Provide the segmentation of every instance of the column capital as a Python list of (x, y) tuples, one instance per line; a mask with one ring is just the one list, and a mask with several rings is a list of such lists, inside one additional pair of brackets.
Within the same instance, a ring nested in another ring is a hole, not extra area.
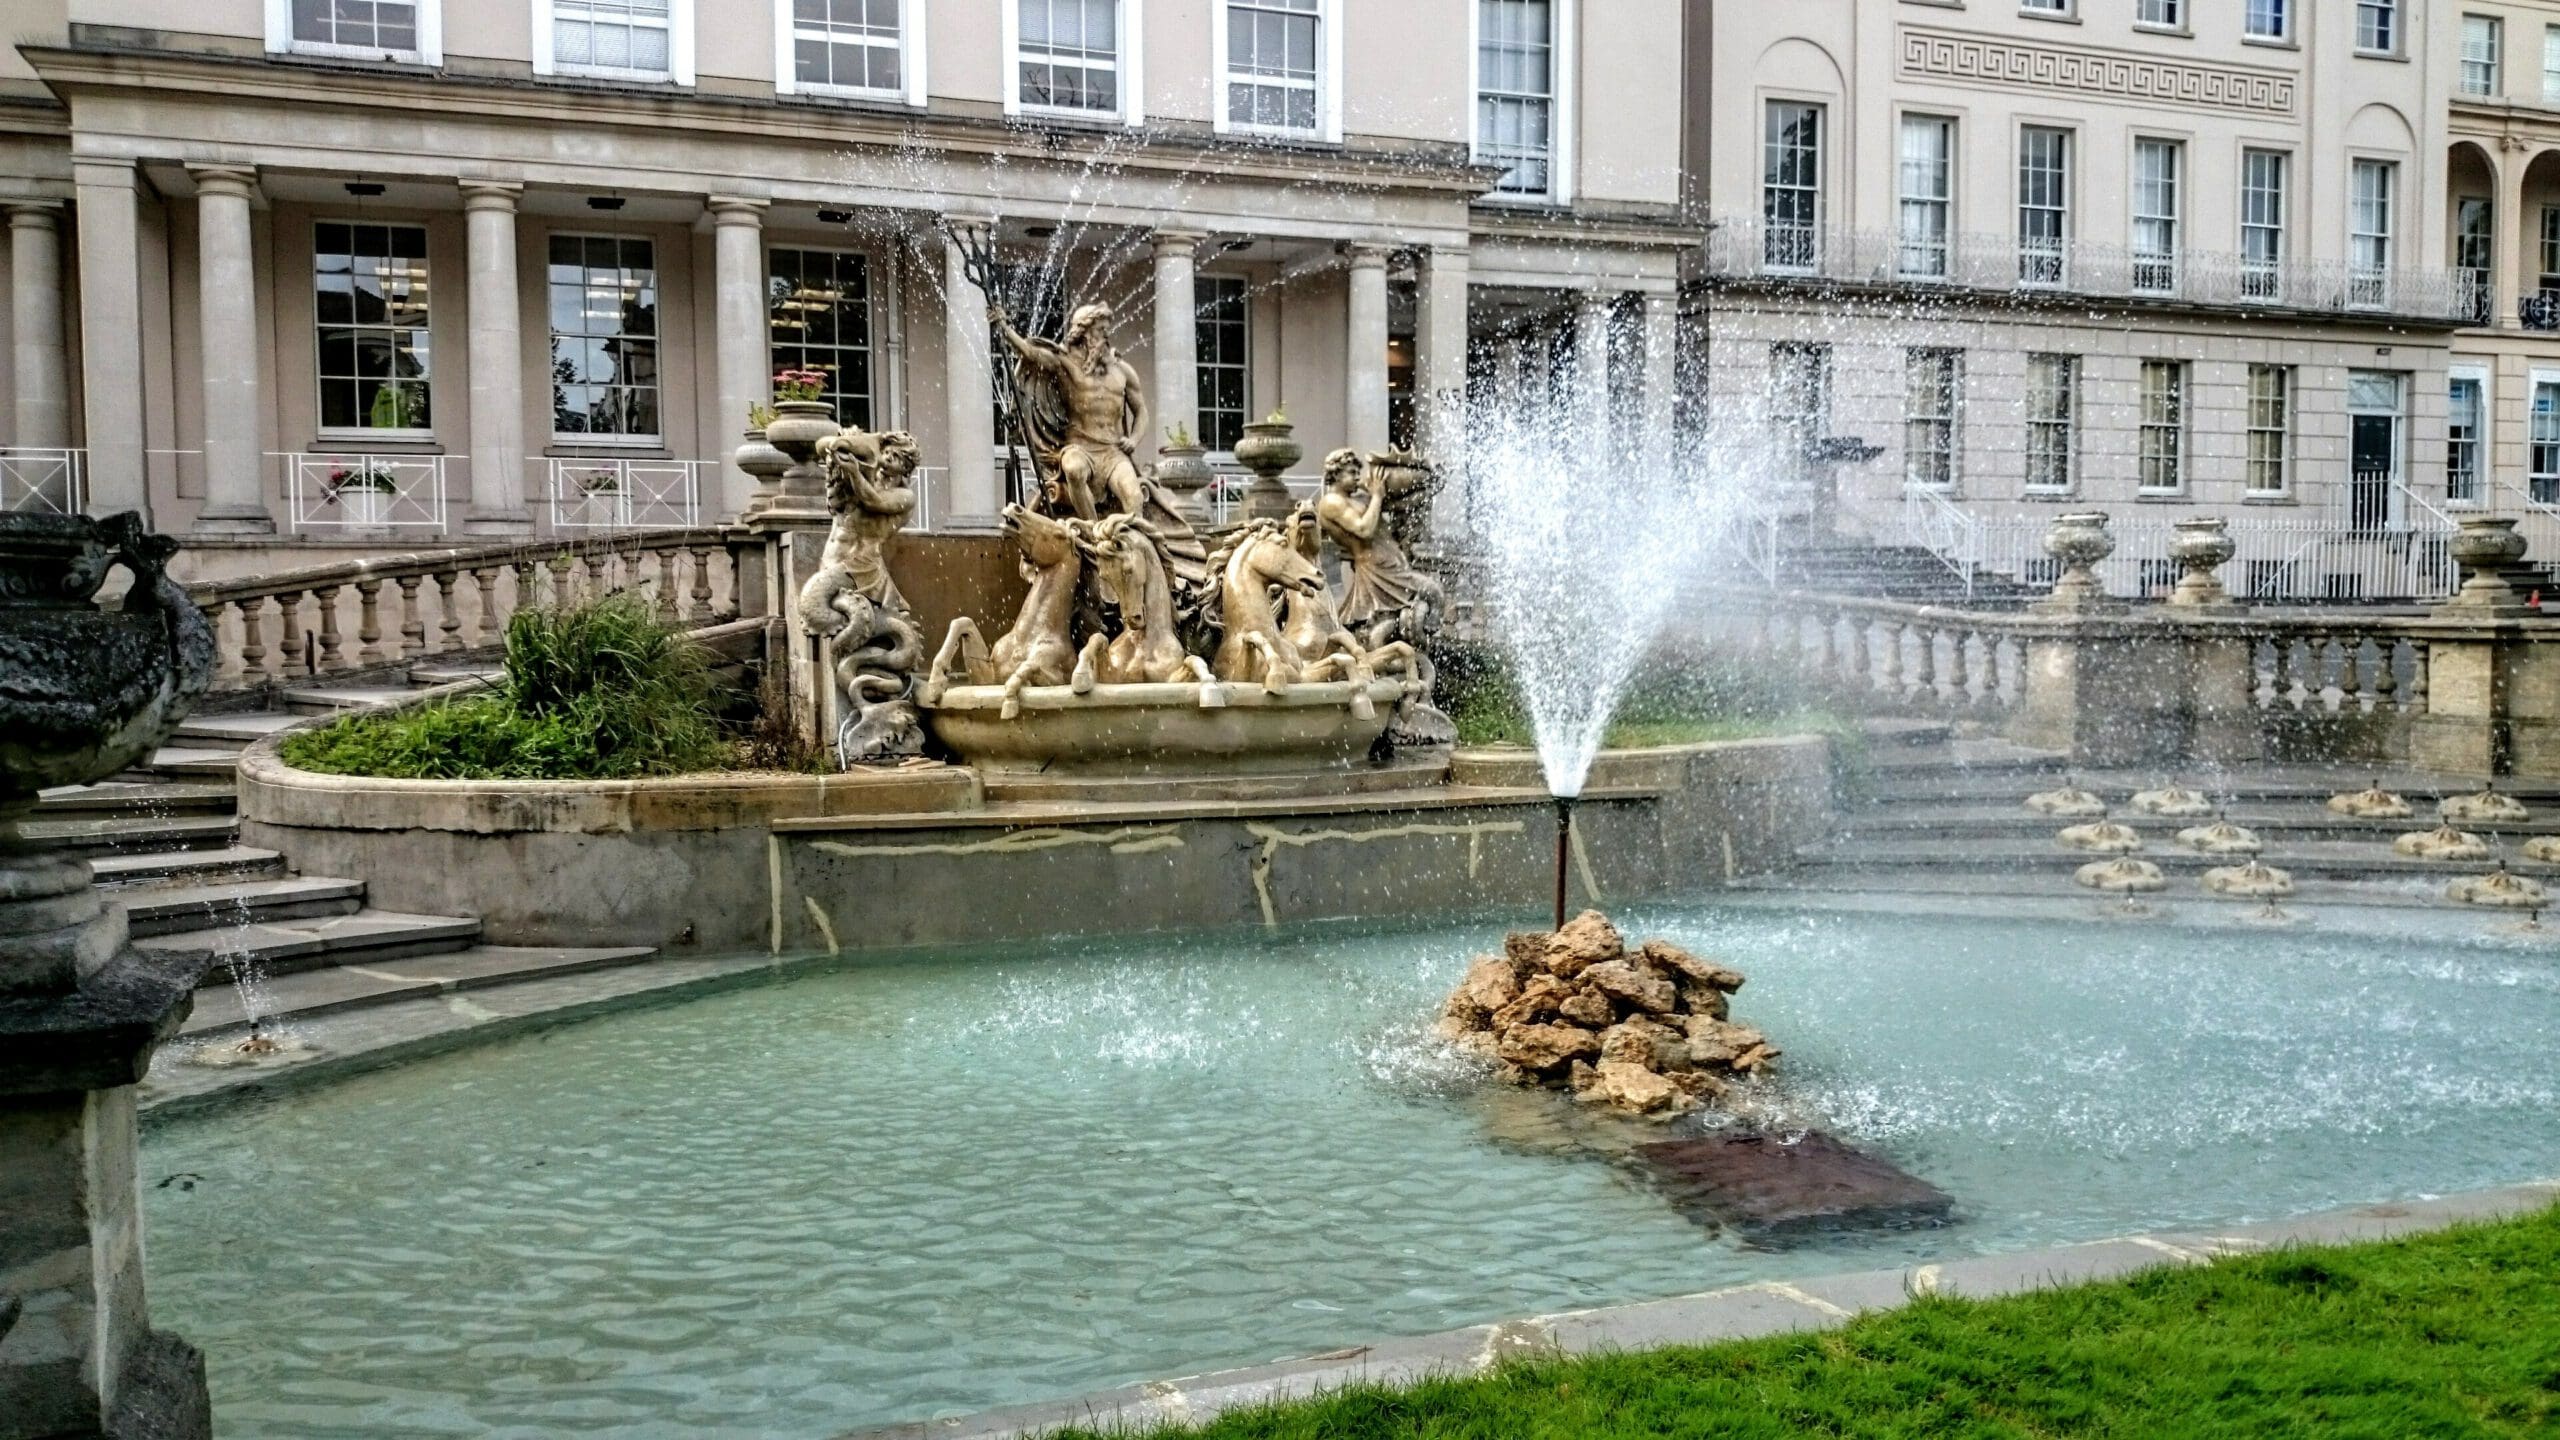
[(1675, 291), (1647, 291), (1642, 294), (1642, 301), (1647, 314), (1675, 313), (1679, 297)]
[(706, 208), (715, 225), (760, 227), (765, 213), (771, 202), (764, 199), (739, 196), (713, 195), (706, 199)]
[(465, 211), (500, 211), (511, 213), (518, 208), (524, 188), (522, 183), (490, 180), (462, 180), (457, 183)]
[(1422, 248), (1422, 256), (1428, 264), (1435, 266), (1446, 264), (1464, 266), (1471, 263), (1471, 247), (1465, 244), (1447, 244), (1435, 243)]
[(75, 187), (101, 187), (134, 188), (138, 179), (138, 163), (128, 157), (78, 157), (73, 160), (72, 167)]
[(0, 202), (0, 208), (5, 208), (11, 228), (52, 230), (58, 227), (64, 202), (56, 200), (12, 198)]
[(1614, 306), (1623, 292), (1596, 287), (1575, 292), (1574, 303), (1577, 310), (1584, 313), (1604, 311)]
[(1190, 258), (1196, 255), (1198, 247), (1208, 239), (1207, 232), (1165, 227), (1152, 232), (1153, 252), (1159, 258)]
[(254, 201), (257, 191), (257, 172), (254, 166), (222, 165), (188, 165), (187, 170), (194, 182), (199, 197), (211, 195)]
[(1395, 247), (1368, 243), (1349, 243), (1344, 248), (1353, 269), (1384, 269)]

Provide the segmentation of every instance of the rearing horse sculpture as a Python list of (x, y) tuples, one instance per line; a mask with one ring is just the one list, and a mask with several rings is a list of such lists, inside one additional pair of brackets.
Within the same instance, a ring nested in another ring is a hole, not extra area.
[[(1419, 664), (1418, 653), (1410, 643), (1397, 641), (1369, 650), (1342, 620), (1329, 582), (1308, 593), (1291, 592), (1283, 597), (1281, 609), (1283, 635), (1302, 657), (1312, 661), (1307, 678), (1325, 678), (1336, 665), (1362, 690), (1379, 674), (1402, 677), (1410, 693)], [(1321, 572), (1322, 535), (1318, 515), (1311, 506), (1300, 505), (1283, 522), (1294, 550)], [(1365, 698), (1354, 701), (1354, 708), (1366, 717)]]
[(975, 623), (965, 616), (954, 620), (926, 678), (921, 698), (927, 706), (937, 704), (953, 679), (955, 661), (968, 684), (1004, 684), (1001, 718), (1012, 719), (1021, 715), (1021, 690), (1032, 685), (1053, 686), (1068, 683), (1077, 656), (1069, 635), (1082, 563), (1077, 537), (1070, 524), (1031, 511), (1018, 504), (1008, 504), (1003, 510), (1003, 527), (1021, 549), (1020, 571), (1031, 587), (1012, 627), (989, 648)]
[[(1292, 684), (1348, 679), (1364, 680), (1356, 653), (1335, 649), (1311, 659), (1289, 638), (1277, 612), (1275, 594), (1297, 598), (1323, 595), (1325, 582), (1321, 568), (1298, 552), (1281, 525), (1264, 521), (1235, 533), (1218, 555), (1224, 635), (1212, 670), (1220, 680), (1260, 684), (1268, 694), (1279, 694)], [(1352, 713), (1364, 719), (1375, 713), (1364, 684), (1354, 690), (1350, 703)]]
[(1070, 683), (1077, 693), (1088, 693), (1098, 684), (1169, 683), (1195, 679), (1201, 687), (1199, 704), (1205, 709), (1226, 705), (1226, 696), (1205, 660), (1187, 652), (1177, 631), (1172, 589), (1155, 530), (1145, 521), (1121, 513), (1096, 522), (1072, 521), (1068, 523), (1093, 567), (1098, 586), (1120, 613), (1122, 632), (1115, 638), (1096, 632), (1085, 642)]

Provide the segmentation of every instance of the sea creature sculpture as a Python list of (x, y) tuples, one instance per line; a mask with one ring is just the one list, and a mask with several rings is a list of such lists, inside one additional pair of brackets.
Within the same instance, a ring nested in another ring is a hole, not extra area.
[(926, 705), (938, 704), (957, 671), (970, 684), (1001, 684), (1005, 692), (1000, 717), (1009, 720), (1020, 716), (1022, 690), (1031, 685), (1052, 686), (1068, 684), (1077, 666), (1077, 652), (1070, 638), (1083, 554), (1073, 523), (1053, 519), (1018, 504), (1005, 506), (1001, 525), (1019, 549), (1018, 568), (1030, 587), (1013, 625), (989, 648), (975, 622), (966, 616), (955, 618), (923, 684), (922, 698)]
[(911, 482), (921, 456), (915, 440), (903, 431), (878, 434), (849, 430), (817, 442), (814, 456), (826, 472), (832, 524), (820, 562), (797, 598), (797, 615), (807, 632), (830, 643), (834, 677), (849, 704), (836, 736), (839, 762), (846, 766), (921, 755), (925, 736), (913, 700), (916, 669), (923, 656), (924, 636), (888, 571), (886, 550), (917, 502)]

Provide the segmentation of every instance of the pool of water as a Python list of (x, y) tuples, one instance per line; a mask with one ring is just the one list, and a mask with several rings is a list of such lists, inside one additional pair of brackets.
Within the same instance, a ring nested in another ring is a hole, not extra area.
[(1786, 1047), (1782, 1104), (1938, 1183), (1960, 1207), (1951, 1228), (1764, 1249), (1685, 1220), (1561, 1102), (1485, 1084), (1430, 1046), (1423, 1024), (1492, 928), (1064, 945), (865, 965), (576, 1025), (352, 1079), (308, 1094), (151, 1125), (143, 1150), (156, 1315), (206, 1348), (224, 1433), (266, 1436), (817, 1436), (1537, 1312), (2159, 1227), (2227, 1223), (2560, 1174), (2560, 962), (2548, 951), (2307, 936), (1658, 909), (1622, 918), (1745, 969), (1737, 1013)]

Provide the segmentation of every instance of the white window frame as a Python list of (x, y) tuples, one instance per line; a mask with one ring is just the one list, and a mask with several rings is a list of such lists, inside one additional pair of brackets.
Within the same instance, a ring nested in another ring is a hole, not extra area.
[[(2489, 469), (2492, 407), (2490, 371), (2485, 364), (2458, 363), (2447, 367), (2448, 397), (2446, 425), (2447, 457), (2444, 499), (2447, 509), (2479, 509), (2487, 506), (2492, 479)], [(2472, 385), (2475, 404), (2469, 441), (2463, 442), (2456, 435), (2455, 410), (2450, 396), (2454, 386)], [(2452, 461), (2452, 446), (2467, 442), (2471, 456), (2470, 474), (2471, 492), (2467, 495), (2456, 495), (2454, 488), (2457, 471)]]
[[(2458, 45), (2457, 93), (2470, 98), (2495, 98), (2502, 93), (2503, 48), (2503, 23), (2500, 17), (2467, 12), (2462, 14)], [(2485, 43), (2475, 52), (2475, 35)]]
[[(2135, 25), (2137, 29), (2155, 33), (2184, 34), (2189, 32), (2188, 10), (2185, 0), (2137, 0)], [(2166, 13), (2154, 18), (2144, 12), (2158, 10)]]
[[(1243, 384), (1241, 409), (1237, 412), (1242, 422), (1251, 423), (1255, 413), (1253, 406), (1254, 287), (1250, 276), (1211, 271), (1203, 271), (1196, 277), (1198, 282), (1216, 282), (1221, 286), (1231, 285), (1241, 287), (1240, 302), (1244, 361), (1241, 366), (1231, 367), (1203, 356), (1195, 356), (1195, 377), (1203, 380), (1211, 370), (1235, 369), (1240, 371)], [(1229, 448), (1208, 450), (1209, 458), (1219, 464), (1234, 464), (1233, 451)], [(1195, 427), (1194, 440), (1206, 447), (1208, 440), (1204, 423)], [(1194, 393), (1205, 397), (1207, 387), (1199, 386)], [(1206, 411), (1205, 399), (1198, 409)], [(1200, 318), (1195, 315), (1195, 329)]]
[[(2357, 54), (2398, 57), (2405, 48), (2406, 15), (2400, 0), (2355, 0), (2352, 19), (2354, 47)], [(2365, 39), (2367, 14), (2377, 16), (2377, 28), (2388, 31), (2382, 37), (2387, 43), (2369, 46)]]
[(292, 0), (265, 0), (265, 51), (270, 54), (378, 61), (440, 68), (443, 63), (442, 42), (442, 0), (414, 0), (416, 48), (405, 52), (300, 40), (293, 32)]
[(2544, 45), (2543, 50), (2541, 100), (2546, 105), (2560, 105), (2560, 24), (2545, 24), (2543, 32)]
[[(2023, 392), (2032, 403), (2035, 372), (2039, 362), (2054, 362), (2060, 367), (2062, 415), (2058, 420), (2042, 418), (2030, 402), (2025, 416), (2026, 436), (2021, 451), (2026, 467), (2023, 492), (2032, 496), (2067, 496), (2075, 493), (2081, 454), (2078, 443), (2081, 423), (2083, 371), (2079, 356), (2053, 352), (2035, 352), (2027, 355), (2028, 383)], [(2059, 436), (2063, 475), (2059, 483), (2036, 483), (2037, 435), (2048, 431)]]
[[(2244, 145), (2240, 153), (2238, 217), (2242, 294), (2251, 299), (2279, 300), (2284, 295), (2291, 229), (2293, 153), (2282, 148)], [(2273, 255), (2261, 257), (2251, 253), (2251, 236), (2273, 236)], [(2260, 159), (2271, 162), (2273, 186), (2259, 186), (2255, 166)], [(2253, 207), (2253, 199), (2267, 196), (2264, 211)]]
[[(1550, 0), (1550, 65), (1549, 188), (1545, 193), (1489, 192), (1477, 198), (1477, 203), (1544, 206), (1569, 205), (1576, 195), (1575, 118), (1577, 107), (1579, 0)], [(1475, 0), (1468, 0), (1468, 127), (1471, 155), (1478, 163), (1487, 163), (1475, 110), (1482, 91), (1482, 10)]]
[[(2297, 375), (2295, 366), (2281, 363), (2251, 363), (2244, 372), (2243, 449), (2243, 499), (2290, 499), (2292, 492)], [(2252, 448), (2260, 436), (2275, 436), (2275, 454), (2271, 457), (2278, 485), (2270, 488), (2253, 485), (2252, 478), (2259, 460)], [(2259, 424), (2257, 382), (2262, 374), (2273, 374), (2279, 383), (2276, 402), (2280, 409), (2275, 426)]]
[[(1762, 269), (1774, 274), (1819, 274), (1827, 250), (1828, 187), (1831, 182), (1834, 105), (1828, 100), (1773, 94), (1762, 96), (1759, 154), (1762, 160), (1759, 194), (1762, 223)], [(1814, 136), (1810, 151), (1813, 174), (1809, 185), (1779, 186), (1769, 178), (1769, 164), (1778, 131), (1774, 123), (1780, 107), (1810, 112), (1814, 120)], [(1778, 232), (1770, 220), (1771, 201), (1780, 194), (1810, 197), (1811, 220), (1788, 228), (1806, 232), (1804, 244), (1791, 253), (1777, 249)]]
[[(2016, 134), (2016, 156), (2010, 175), (2018, 285), (2023, 288), (2064, 289), (2071, 284), (2071, 262), (2075, 231), (2075, 196), (2078, 131), (2071, 127), (2041, 123), (2019, 125)], [(2059, 137), (2056, 167), (2058, 200), (2056, 204), (2031, 206), (2025, 200), (2030, 138), (2046, 135)], [(2051, 245), (2050, 253), (2041, 248), (2031, 249), (2025, 219), (2030, 210), (2059, 216), (2058, 233), (2052, 237), (2034, 237), (2036, 247)], [(2050, 275), (2040, 263), (2031, 275), (2029, 261), (2050, 261)]]
[[(2248, 41), (2287, 43), (2292, 39), (2292, 22), (2295, 0), (2244, 0), (2243, 21), (2243, 38)], [(2271, 10), (2276, 23), (2274, 29), (2261, 29), (2256, 23), (2262, 5)]]
[[(1904, 403), (1904, 484), (1940, 494), (1954, 494), (1960, 486), (1963, 470), (1965, 351), (1946, 346), (1914, 346), (1905, 350)], [(1933, 433), (1943, 430), (1944, 480), (1925, 480), (1914, 476), (1914, 457), (1920, 454), (1937, 454), (1937, 450), (1921, 451), (1912, 441), (1925, 428)], [(1938, 386), (1932, 376), (1932, 398), (1944, 398), (1944, 412), (1920, 413), (1913, 410), (1914, 370), (1923, 364), (1944, 368), (1944, 386)]]
[[(2178, 288), (2184, 239), (2183, 219), (2186, 182), (2186, 144), (2181, 138), (2138, 134), (2133, 140), (2129, 193), (2131, 272), (2134, 290), (2149, 294), (2172, 293)], [(2144, 165), (2148, 156), (2162, 157), (2165, 167), (2157, 176), (2145, 176)], [(2152, 227), (2154, 237), (2165, 243), (2146, 244), (2144, 227)], [(2146, 189), (2157, 191), (2151, 198), (2161, 203), (2146, 209)]]
[[(2560, 370), (2537, 368), (2530, 371), (2527, 422), (2527, 495), (2538, 503), (2560, 503)], [(2547, 394), (2552, 403), (2548, 411), (2539, 407)]]
[[(1110, 124), (1116, 118), (1105, 112), (1025, 104), (1021, 92), (1020, 10), (1018, 0), (998, 0), (1003, 60), (1003, 113), (1009, 117), (1029, 117), (1092, 124)], [(1121, 105), (1116, 123), (1133, 128), (1145, 124), (1144, 81), (1145, 0), (1117, 0), (1119, 49), (1117, 60)]]
[[(2379, 310), (2391, 304), (2392, 275), (2397, 253), (2396, 228), (2401, 199), (2398, 186), (2402, 164), (2396, 157), (2351, 156), (2347, 213), (2348, 307)], [(2381, 225), (2376, 229), (2363, 229), (2362, 200), (2357, 185), (2368, 172), (2380, 176), (2381, 188), (2377, 196)], [(2366, 267), (2357, 252), (2369, 242), (2378, 254), (2379, 264)]]
[[(1960, 140), (1959, 120), (1955, 115), (1911, 110), (1898, 116), (1896, 128), (1896, 277), (1932, 281), (1945, 280), (1951, 275), (1957, 184), (1956, 166)], [(1935, 165), (1938, 187), (1935, 194), (1913, 192), (1912, 185), (1914, 160), (1909, 142), (1916, 128), (1933, 128), (1941, 142)], [(1934, 234), (1923, 227), (1916, 239), (1913, 219), (1935, 215)], [(1911, 264), (1916, 252), (1928, 258), (1919, 268)]]
[[(2136, 478), (2138, 494), (2148, 497), (2183, 495), (2187, 491), (2192, 369), (2185, 361), (2145, 357), (2137, 366), (2137, 431)], [(2154, 397), (2150, 385), (2154, 376), (2168, 377), (2165, 415), (2155, 416), (2151, 408)], [(2165, 484), (2155, 481), (2151, 472), (2156, 468), (2167, 476)]]
[(2068, 18), (2076, 15), (2076, 0), (2018, 0), (2019, 13), (2023, 16), (2038, 18)]
[[(1289, 127), (1242, 124), (1231, 121), (1228, 103), (1230, 87), (1239, 80), (1258, 84), (1268, 78), (1239, 74), (1228, 68), (1230, 15), (1230, 0), (1211, 0), (1212, 48), (1217, 78), (1212, 103), (1213, 131), (1219, 134), (1246, 134), (1338, 144), (1342, 139), (1342, 108), (1343, 26), (1340, 19), (1342, 0), (1320, 0), (1315, 15), (1318, 31), (1318, 72), (1315, 83), (1317, 127), (1311, 131)], [(1471, 91), (1468, 123), (1474, 124), (1474, 103)]]
[(836, 343), (825, 348), (833, 354), (860, 353), (864, 360), (866, 387), (856, 396), (830, 383), (829, 397), (836, 403), (838, 422), (852, 426), (857, 422), (845, 413), (845, 401), (858, 398), (869, 423), (858, 428), (885, 430), (893, 427), (882, 421), (884, 384), (882, 366), (887, 347), (881, 323), (886, 310), (881, 281), (888, 268), (874, 252), (854, 247), (805, 244), (782, 239), (764, 245), (762, 254), (766, 323), (764, 342), (768, 368), (781, 369), (780, 353), (786, 348), (801, 349), (805, 363), (807, 344), (791, 347), (774, 337), (773, 304), (774, 255), (780, 251), (860, 260), (865, 294), (862, 308), (865, 342), (859, 348)]
[[(394, 327), (361, 324), (333, 325), (320, 317), (316, 282), (319, 230), (324, 225), (364, 226), (369, 225), (416, 230), (424, 236), (431, 257), (434, 243), (433, 229), (422, 219), (366, 219), (334, 212), (313, 217), (305, 259), (313, 294), (310, 326), (313, 361), (311, 380), (315, 436), (344, 443), (371, 441), (431, 441), (436, 434), (433, 420), (435, 389), (433, 366), (434, 306), (429, 288), (428, 324), (417, 328), (429, 337), (430, 373), (425, 377), (430, 425), (402, 427), (332, 426), (325, 424), (324, 386), (334, 376), (328, 375), (321, 351), (322, 332), (329, 329), (380, 330)], [(420, 262), (427, 272), (433, 272), (431, 259)]]
[(695, 83), (695, 0), (668, 0), (668, 66), (665, 72), (560, 63), (555, 60), (555, 8), (553, 0), (535, 0), (530, 7), (533, 16), (532, 67), (535, 75), (615, 80), (692, 87)]
[(656, 392), (658, 429), (653, 433), (565, 432), (558, 429), (556, 406), (545, 420), (550, 449), (596, 449), (663, 450), (669, 445), (668, 342), (663, 326), (665, 311), (666, 248), (657, 236), (638, 230), (587, 230), (563, 228), (545, 232), (541, 238), (541, 279), (543, 302), (543, 340), (546, 358), (561, 333), (550, 319), (550, 244), (556, 239), (610, 239), (614, 241), (642, 240), (650, 246), (651, 273), (660, 297), (661, 330), (648, 338), (656, 348), (659, 378), (651, 388)]
[(926, 67), (926, 30), (932, 0), (903, 0), (900, 22), (901, 90), (892, 90), (800, 82), (796, 75), (796, 20), (792, 0), (774, 0), (774, 25), (776, 40), (776, 91), (777, 95), (885, 101), (922, 109), (927, 103)]

